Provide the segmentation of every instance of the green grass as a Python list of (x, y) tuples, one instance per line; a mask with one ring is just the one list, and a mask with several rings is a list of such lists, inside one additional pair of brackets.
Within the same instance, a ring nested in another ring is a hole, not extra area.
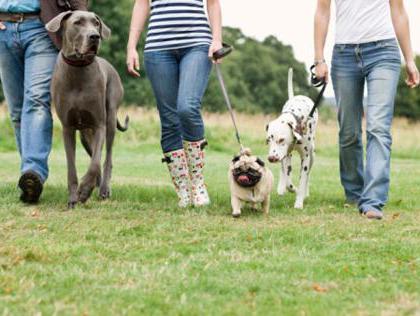
[[(51, 161), (51, 175), (40, 204), (36, 206), (23, 206), (18, 201), (17, 181), (19, 160), (10, 140), (13, 134), (7, 121), (1, 120), (0, 156), (0, 315), (112, 315), (339, 315), (418, 315), (420, 311), (420, 204), (418, 200), (420, 168), (419, 154), (420, 144), (410, 152), (402, 141), (395, 144), (390, 202), (386, 209), (386, 220), (372, 222), (361, 218), (355, 209), (343, 207), (343, 196), (339, 181), (335, 136), (325, 134), (329, 125), (319, 126), (318, 153), (311, 180), (311, 195), (302, 212), (292, 209), (294, 196), (290, 194), (282, 198), (273, 194), (271, 214), (267, 217), (247, 209), (239, 220), (231, 219), (227, 175), (228, 164), (236, 149), (231, 128), (227, 130), (222, 124), (210, 124), (208, 131), (211, 146), (208, 152), (207, 180), (213, 203), (209, 208), (180, 210), (175, 207), (176, 201), (165, 168), (161, 163), (158, 142), (159, 127), (155, 119), (139, 117), (126, 135), (120, 134), (116, 140), (112, 199), (103, 203), (95, 195), (87, 204), (70, 211), (66, 211), (66, 167), (58, 126)], [(244, 128), (245, 143), (265, 158), (264, 126), (259, 123), (248, 130)], [(78, 150), (79, 177), (86, 170), (87, 160), (82, 150)], [(279, 166), (271, 166), (277, 176)]]

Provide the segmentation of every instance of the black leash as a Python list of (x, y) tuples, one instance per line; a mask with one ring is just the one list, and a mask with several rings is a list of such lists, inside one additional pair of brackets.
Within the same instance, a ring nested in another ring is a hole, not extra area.
[(327, 86), (327, 83), (324, 77), (320, 79), (318, 78), (317, 77), (314, 70), (316, 66), (317, 65), (312, 65), (310, 69), (311, 75), (311, 84), (315, 87), (317, 88), (322, 87), (320, 92), (317, 97), (317, 98), (314, 103), (314, 105), (309, 115), (310, 118), (313, 118), (313, 116), (316, 110), (319, 106), (322, 100), (325, 91)]

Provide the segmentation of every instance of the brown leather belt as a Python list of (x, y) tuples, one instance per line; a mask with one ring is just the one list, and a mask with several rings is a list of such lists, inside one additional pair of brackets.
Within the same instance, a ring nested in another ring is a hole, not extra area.
[(39, 17), (39, 13), (16, 13), (0, 12), (0, 22), (9, 22), (20, 23), (27, 19), (32, 19), (37, 18)]

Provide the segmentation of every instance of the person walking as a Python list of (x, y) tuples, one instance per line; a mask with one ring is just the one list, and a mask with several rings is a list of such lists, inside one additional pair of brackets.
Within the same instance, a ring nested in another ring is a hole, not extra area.
[(212, 66), (211, 58), (214, 52), (222, 48), (221, 10), (219, 0), (207, 0), (207, 19), (204, 0), (150, 0), (136, 0), (133, 10), (129, 38), (127, 48), (127, 70), (132, 75), (138, 77), (140, 64), (137, 49), (137, 45), (145, 23), (149, 19), (148, 29), (144, 53), (144, 62), (147, 75), (152, 85), (158, 108), (161, 124), (161, 146), (178, 198), (180, 207), (209, 205), (210, 201), (203, 175), (204, 161), (204, 149), (207, 143), (204, 137), (204, 123), (200, 112), (202, 99), (206, 90)]
[(60, 12), (72, 9), (86, 9), (85, 1), (75, 0), (63, 1), (63, 6), (58, 5), (59, 1), (51, 0), (2, 0), (0, 4), (0, 76), (3, 90), (10, 114), (14, 129), (17, 146), (21, 159), (21, 175), (18, 184), (22, 192), (20, 199), (26, 203), (37, 203), (43, 190), (43, 186), (48, 177), (48, 158), (51, 150), (52, 134), (52, 120), (50, 106), (50, 83), (60, 42), (59, 37), (50, 38), (44, 26), (51, 19)]
[[(402, 0), (336, 0), (336, 8), (337, 12), (335, 44), (332, 59), (331, 73), (338, 110), (339, 132), (340, 175), (348, 203), (357, 204), (361, 214), (370, 219), (383, 219), (383, 208), (388, 200), (390, 178), (390, 164), (392, 139), (391, 130), (394, 108), (394, 103), (401, 69), (400, 47), (405, 57), (407, 77), (406, 84), (412, 88), (419, 86), (419, 72), (415, 63), (410, 39), (409, 20)], [(315, 31), (314, 36), (316, 76), (328, 80), (329, 70), (324, 57), (324, 49), (330, 18), (331, 0), (318, 0), (315, 18)], [(365, 163), (364, 158), (362, 138), (362, 119), (364, 113), (366, 118), (367, 143)], [(367, 86), (367, 97), (364, 111), (363, 103), (365, 86)]]

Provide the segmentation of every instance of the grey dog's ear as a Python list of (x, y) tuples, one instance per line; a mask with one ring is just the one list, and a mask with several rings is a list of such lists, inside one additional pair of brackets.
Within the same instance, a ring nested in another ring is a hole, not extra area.
[(240, 155), (236, 156), (232, 159), (232, 163), (233, 161), (234, 163), (240, 160), (240, 156), (238, 156)]
[(61, 13), (55, 17), (45, 25), (47, 31), (54, 33), (59, 31), (61, 29), (62, 25), (62, 21), (68, 18), (72, 13), (72, 11), (67, 11)]
[(97, 14), (96, 17), (99, 20), (100, 24), (100, 32), (101, 38), (106, 40), (107, 39), (111, 36), (111, 31), (110, 29)]

